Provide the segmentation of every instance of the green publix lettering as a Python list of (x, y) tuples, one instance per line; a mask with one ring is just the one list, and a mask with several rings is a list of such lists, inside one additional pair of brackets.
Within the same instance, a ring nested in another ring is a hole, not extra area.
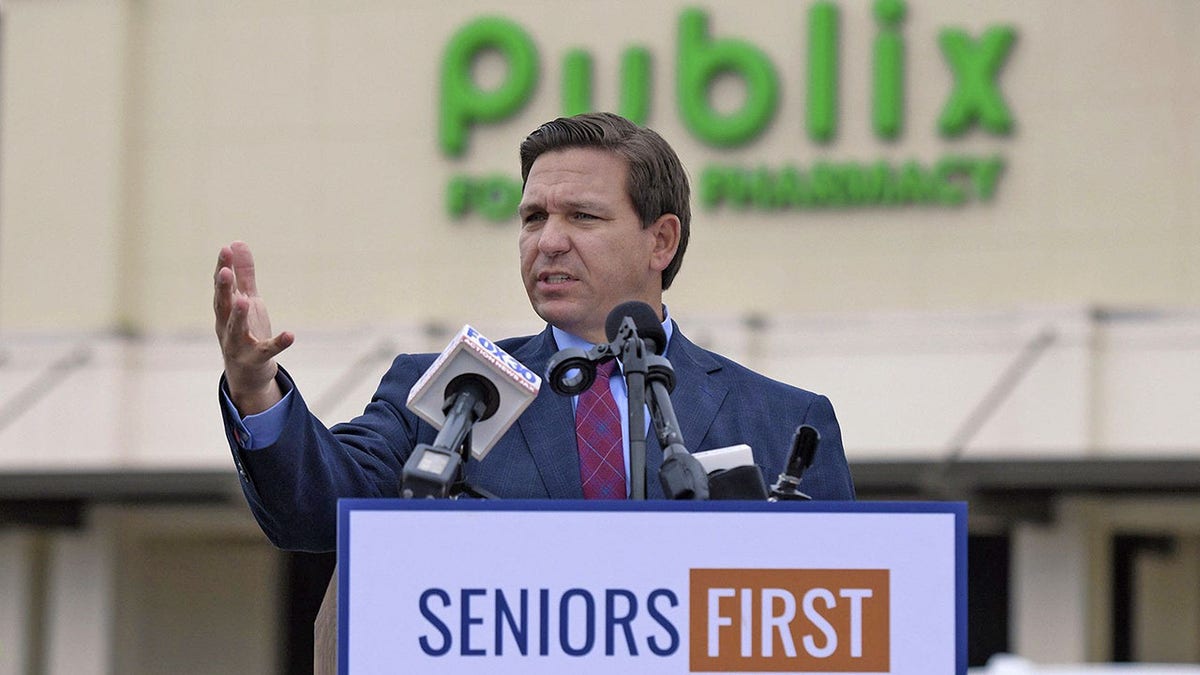
[[(952, 206), (991, 199), (1004, 168), (1003, 157), (947, 155), (934, 162), (819, 162), (809, 167), (738, 167), (713, 165), (702, 168), (697, 200), (705, 208), (781, 210), (823, 207), (890, 207), (906, 205)], [(773, 63), (757, 45), (741, 39), (713, 36), (707, 12), (691, 7), (678, 14), (676, 99), (679, 118), (694, 138), (718, 149), (743, 146), (757, 139), (773, 120), (779, 103), (780, 78)], [(502, 121), (518, 113), (533, 97), (540, 74), (539, 57), (532, 36), (519, 24), (501, 17), (479, 17), (452, 35), (442, 60), (438, 140), (443, 153), (455, 159), (467, 152), (470, 135), (477, 127)], [(1017, 38), (1013, 27), (993, 24), (976, 37), (959, 28), (942, 28), (936, 40), (953, 80), (935, 127), (944, 138), (954, 140), (976, 127), (993, 137), (1010, 135), (1014, 119), (999, 88), (998, 78)], [(805, 134), (812, 143), (828, 146), (837, 136), (839, 97), (840, 10), (835, 2), (819, 0), (808, 7), (805, 113)], [(904, 0), (874, 0), (875, 35), (872, 46), (871, 125), (876, 137), (887, 143), (899, 139), (906, 125), (904, 105), (906, 63), (903, 24), (908, 9)], [(446, 210), (457, 218), (473, 212), (495, 222), (510, 222), (520, 198), (521, 182), (505, 175), (471, 176), (453, 175), (446, 191)], [(621, 52), (617, 112), (640, 124), (650, 117), (653, 58), (649, 49), (634, 45)], [(560, 105), (564, 116), (594, 110), (591, 53), (576, 48), (563, 55)], [(712, 82), (723, 76), (738, 76), (745, 86), (740, 108), (724, 113), (713, 109), (708, 97)], [(488, 91), (481, 88), (472, 79), (472, 65), (485, 52), (496, 52), (508, 66), (503, 82)]]

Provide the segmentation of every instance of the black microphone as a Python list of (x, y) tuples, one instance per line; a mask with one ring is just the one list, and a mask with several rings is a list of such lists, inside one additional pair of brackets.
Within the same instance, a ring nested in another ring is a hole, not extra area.
[[(687, 451), (669, 394), (675, 383), (673, 368), (663, 354), (666, 347), (666, 336), (659, 317), (650, 306), (643, 302), (631, 301), (617, 306), (606, 318), (606, 334), (614, 347), (621, 341), (619, 352), (630, 395), (630, 410), (641, 403), (636, 398), (644, 398), (649, 405), (652, 420), (663, 454), (663, 461), (659, 471), (659, 481), (667, 499), (704, 500), (709, 498), (708, 477), (699, 461)], [(642, 457), (636, 457), (631, 440), (631, 474), (635, 481), (644, 480), (644, 442), (641, 449)], [(642, 391), (637, 393), (638, 384), (642, 384)], [(631, 437), (634, 422), (631, 417)]]
[(647, 351), (660, 356), (665, 351), (667, 340), (665, 331), (657, 314), (648, 304), (638, 301), (628, 301), (617, 306), (607, 315), (605, 327), (606, 335), (610, 343), (615, 342), (626, 318), (630, 319), (638, 337), (644, 341)]
[(408, 498), (444, 498), (450, 496), (451, 487), (458, 481), (464, 460), (463, 447), (474, 425), (491, 417), (499, 407), (500, 395), (494, 383), (477, 373), (465, 373), (453, 379), (446, 387), (444, 403), (445, 422), (432, 444), (419, 444), (413, 451), (402, 469), (401, 496)]
[(800, 425), (793, 436), (792, 448), (784, 472), (780, 474), (777, 481), (771, 490), (770, 501), (805, 500), (812, 500), (809, 496), (799, 490), (799, 488), (804, 471), (811, 465), (820, 442), (820, 435), (816, 428), (809, 425)]
[(500, 394), (495, 384), (479, 373), (465, 373), (453, 378), (447, 386), (443, 411), (446, 415), (444, 426), (439, 432), (433, 444), (435, 448), (454, 449), (462, 445), (474, 424), (491, 418), (499, 408)]

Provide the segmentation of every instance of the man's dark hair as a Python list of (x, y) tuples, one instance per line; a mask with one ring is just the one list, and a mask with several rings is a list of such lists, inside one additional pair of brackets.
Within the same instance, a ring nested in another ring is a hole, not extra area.
[(669, 288), (682, 263), (690, 233), (690, 190), (687, 175), (676, 153), (659, 134), (612, 113), (588, 113), (566, 118), (559, 118), (544, 124), (527, 136), (520, 146), (520, 156), (523, 188), (535, 160), (545, 152), (574, 148), (597, 148), (610, 151), (626, 160), (628, 167), (626, 189), (643, 227), (647, 227), (664, 214), (674, 214), (679, 218), (681, 225), (679, 246), (673, 259), (662, 273), (662, 289)]

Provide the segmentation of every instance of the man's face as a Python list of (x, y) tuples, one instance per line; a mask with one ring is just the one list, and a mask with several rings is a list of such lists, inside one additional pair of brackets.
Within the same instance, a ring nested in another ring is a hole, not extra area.
[(543, 153), (531, 167), (519, 209), (522, 224), (519, 242), (522, 276), (531, 304), (539, 316), (553, 325), (595, 343), (605, 341), (604, 325), (608, 312), (623, 301), (636, 300), (645, 302), (661, 314), (661, 271), (669, 263), (679, 242), (679, 219), (672, 215), (664, 215), (649, 227), (643, 228), (626, 190), (627, 170), (626, 161), (614, 153), (594, 148), (573, 148)]

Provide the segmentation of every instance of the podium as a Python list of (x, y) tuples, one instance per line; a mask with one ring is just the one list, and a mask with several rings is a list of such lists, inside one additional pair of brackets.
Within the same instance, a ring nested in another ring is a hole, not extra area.
[(338, 565), (316, 624), (316, 672), (355, 675), (398, 672), (559, 674), (630, 673), (966, 673), (966, 504), (958, 503), (778, 502), (342, 500), (339, 504)]

